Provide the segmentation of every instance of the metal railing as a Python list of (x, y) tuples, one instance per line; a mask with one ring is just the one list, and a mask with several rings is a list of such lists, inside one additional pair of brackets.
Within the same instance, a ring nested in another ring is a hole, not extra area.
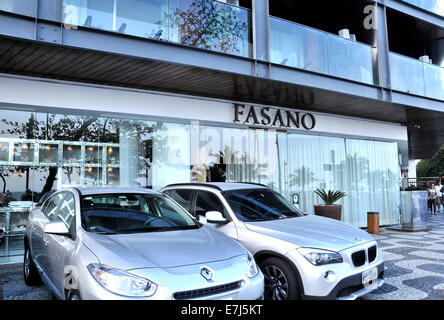
[(394, 90), (405, 92), (416, 95), (424, 96), (435, 99), (444, 100), (444, 68), (433, 64), (423, 62), (419, 60), (391, 52), (390, 53), (390, 61), (392, 81), (391, 85)]
[(376, 48), (363, 43), (342, 38), (336, 35), (290, 21), (275, 17), (270, 16), (270, 40), (271, 62), (277, 64), (289, 66), (295, 68), (326, 74), (337, 77), (374, 85), (377, 84), (377, 52)]
[(413, 187), (418, 188), (426, 188), (432, 184), (432, 183), (436, 183), (435, 184), (439, 181), (444, 182), (444, 178), (440, 177), (418, 177), (416, 178), (408, 178), (408, 187), (411, 188)]

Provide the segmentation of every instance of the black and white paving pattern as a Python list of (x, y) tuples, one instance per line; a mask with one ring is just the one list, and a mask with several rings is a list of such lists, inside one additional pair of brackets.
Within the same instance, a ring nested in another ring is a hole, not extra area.
[(414, 233), (393, 231), (388, 229), (381, 229), (381, 233), (375, 236), (383, 252), (385, 263), (385, 284), (378, 290), (364, 297), (364, 299), (379, 300), (444, 300), (444, 214), (439, 212), (438, 216), (429, 216), (429, 224), (432, 230), (428, 232)]

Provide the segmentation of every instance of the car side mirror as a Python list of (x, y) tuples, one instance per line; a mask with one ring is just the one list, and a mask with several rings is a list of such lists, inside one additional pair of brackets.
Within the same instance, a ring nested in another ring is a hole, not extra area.
[(63, 236), (69, 236), (71, 235), (67, 227), (64, 222), (60, 221), (54, 221), (46, 224), (43, 231), (48, 234), (58, 235)]
[(206, 219), (208, 223), (219, 224), (225, 224), (227, 223), (227, 219), (223, 217), (222, 213), (217, 211), (208, 211), (205, 216)]

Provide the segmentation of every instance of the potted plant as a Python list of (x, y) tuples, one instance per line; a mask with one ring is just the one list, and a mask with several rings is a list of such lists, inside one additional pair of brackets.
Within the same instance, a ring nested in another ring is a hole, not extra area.
[(336, 205), (334, 204), (347, 194), (339, 190), (335, 191), (329, 190), (327, 191), (323, 189), (318, 189), (314, 192), (324, 201), (325, 205), (315, 205), (315, 214), (317, 215), (334, 219), (341, 221), (342, 219), (342, 205)]

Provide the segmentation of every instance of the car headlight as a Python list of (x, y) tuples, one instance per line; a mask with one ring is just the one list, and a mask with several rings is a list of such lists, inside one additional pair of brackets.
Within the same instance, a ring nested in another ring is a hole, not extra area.
[(343, 259), (341, 255), (340, 254), (336, 252), (318, 249), (308, 248), (299, 248), (298, 251), (300, 253), (311, 263), (314, 265), (318, 266), (322, 265), (338, 263), (342, 263)]
[(258, 274), (259, 270), (253, 256), (249, 253), (248, 252), (247, 270), (246, 272), (247, 276), (251, 278), (256, 276)]
[(98, 264), (90, 264), (87, 268), (91, 274), (103, 287), (112, 292), (119, 295), (133, 297), (148, 297), (153, 295), (157, 289), (157, 285), (150, 281), (125, 271), (121, 270)]

